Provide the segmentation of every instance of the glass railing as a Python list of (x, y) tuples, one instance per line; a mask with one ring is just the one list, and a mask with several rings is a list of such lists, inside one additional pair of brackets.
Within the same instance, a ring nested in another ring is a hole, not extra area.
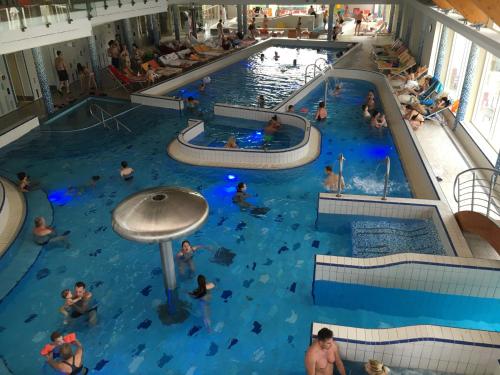
[(108, 7), (120, 7), (125, 4), (129, 5), (153, 3), (156, 0), (102, 0), (98, 1), (92, 0), (49, 0), (39, 1), (35, 0), (27, 4), (15, 0), (11, 5), (0, 5), (0, 31), (15, 30), (20, 30), (24, 31), (31, 27), (45, 26), (49, 28), (55, 24), (64, 22), (70, 23), (77, 19), (88, 18), (109, 14)]

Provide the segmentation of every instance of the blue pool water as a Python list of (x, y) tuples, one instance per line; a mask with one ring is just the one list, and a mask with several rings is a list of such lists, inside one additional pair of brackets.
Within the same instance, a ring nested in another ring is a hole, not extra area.
[(346, 256), (362, 258), (382, 256), (392, 254), (408, 252), (439, 255), (446, 255), (445, 251), (432, 219), (401, 219), (370, 216), (326, 214), (319, 214), (317, 221), (317, 230), (335, 235), (339, 235), (340, 239), (336, 244), (332, 252)]
[[(219, 71), (210, 75), (211, 83), (207, 85), (204, 92), (199, 92), (198, 87), (202, 81), (197, 81), (165, 95), (185, 98), (191, 96), (200, 102), (201, 110), (207, 114), (212, 112), (213, 103), (225, 103), (249, 106), (257, 106), (257, 99), (260, 94), (265, 96), (265, 108), (272, 108), (285, 99), (304, 84), (304, 77), (306, 66), (313, 63), (319, 58), (323, 58), (329, 62), (337, 61), (335, 55), (339, 50), (331, 49), (317, 49), (281, 47), (268, 47), (262, 51), (226, 67)], [(274, 60), (274, 54), (276, 50), (281, 58)], [(293, 66), (293, 59), (297, 59), (297, 67)], [(265, 56), (264, 60), (259, 59), (262, 52)], [(313, 69), (309, 68), (309, 72), (311, 75)]]
[[(239, 148), (250, 149), (262, 149), (264, 144), (264, 133), (263, 129), (267, 124), (262, 122), (218, 116), (205, 125), (205, 131), (193, 139), (190, 143), (201, 146), (218, 147), (224, 147), (229, 137), (231, 136), (235, 137)], [(279, 131), (274, 136), (271, 142), (266, 142), (266, 149), (284, 149), (298, 145), (304, 139), (304, 131), (295, 127), (286, 125), (282, 125)]]
[(500, 299), (471, 297), (392, 288), (385, 288), (362, 285), (341, 283), (326, 281), (315, 281), (314, 286), (314, 300), (316, 304), (335, 307), (340, 306), (352, 310), (363, 310), (376, 312), (382, 316), (391, 317), (396, 320), (400, 317), (404, 317), (399, 325), (404, 326), (407, 319), (412, 319), (413, 324), (432, 324), (495, 331), (500, 331), (500, 323), (498, 317), (498, 311), (500, 311)]
[[(273, 371), (288, 374), (302, 374), (302, 355), (309, 342), (311, 321), (316, 321), (364, 327), (390, 326), (413, 323), (413, 317), (397, 317), (336, 307), (314, 306), (311, 293), (314, 255), (337, 251), (336, 244), (345, 238), (345, 233), (331, 233), (316, 230), (317, 194), (322, 191), (323, 167), (333, 162), (339, 152), (349, 153), (346, 168), (347, 192), (357, 194), (380, 194), (379, 177), (383, 176), (382, 159), (386, 152), (395, 153), (389, 132), (364, 130), (361, 118), (353, 109), (358, 107), (346, 100), (343, 111), (336, 108), (340, 103), (332, 102), (329, 110), (336, 114), (332, 121), (319, 126), (322, 133), (321, 155), (314, 162), (302, 167), (280, 171), (240, 170), (187, 166), (166, 156), (165, 147), (186, 125), (187, 118), (169, 110), (147, 107), (138, 107), (119, 117), (134, 133), (119, 133), (99, 127), (76, 133), (43, 133), (34, 131), (0, 151), (2, 173), (12, 178), (17, 171), (26, 170), (46, 191), (54, 211), (54, 223), (59, 231), (71, 230), (71, 248), (41, 249), (40, 255), (24, 278), (0, 304), (0, 357), (15, 374), (35, 374), (43, 363), (43, 358), (37, 354), (53, 330), (76, 331), (86, 349), (85, 363), (98, 374), (199, 374), (224, 372), (228, 374), (267, 374)], [(165, 298), (157, 246), (133, 243), (117, 236), (111, 229), (111, 210), (128, 195), (141, 189), (160, 185), (184, 186), (201, 192), (210, 204), (210, 215), (205, 225), (189, 238), (193, 244), (209, 245), (211, 249), (198, 252), (195, 257), (196, 269), (216, 284), (211, 304), (213, 334), (204, 331), (198, 305), (191, 300), (187, 293), (195, 287), (194, 279), (179, 278), (178, 296), (189, 306), (190, 314), (183, 323), (165, 326), (158, 318), (156, 310)], [(99, 306), (97, 326), (90, 328), (82, 321), (65, 328), (57, 309), (62, 303), (59, 292), (83, 279), (94, 294)], [(252, 203), (270, 208), (268, 214), (258, 218), (240, 210), (230, 202), (237, 182), (247, 182)], [(394, 169), (390, 195), (408, 197), (411, 193), (400, 164), (393, 162)], [(351, 81), (344, 83), (352, 101), (360, 101), (371, 85)], [(119, 163), (126, 159), (136, 171), (134, 180), (127, 184), (119, 178)], [(29, 205), (34, 215), (45, 214), (45, 205)], [(100, 180), (93, 189), (88, 183), (92, 175), (101, 175)], [(79, 129), (81, 125), (69, 122), (66, 126)], [(30, 233), (30, 222), (22, 233)], [(318, 99), (313, 96), (309, 100), (313, 103)]]

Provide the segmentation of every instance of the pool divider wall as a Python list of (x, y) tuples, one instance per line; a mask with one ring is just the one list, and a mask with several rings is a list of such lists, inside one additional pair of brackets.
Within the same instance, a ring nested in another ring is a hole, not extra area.
[(24, 195), (15, 184), (5, 177), (0, 177), (1, 184), (0, 188), (4, 189), (2, 196), (0, 198), (0, 258), (4, 255), (19, 233), (26, 218), (26, 200)]
[(429, 325), (419, 325), (395, 328), (375, 329), (368, 329), (326, 324), (314, 322), (311, 329), (311, 340), (315, 339), (319, 329), (326, 327), (333, 331), (334, 338), (339, 347), (341, 357), (347, 360), (359, 362), (366, 362), (370, 359), (378, 359), (388, 366), (463, 374), (494, 374), (498, 372), (500, 353), (500, 332), (472, 330)]
[(315, 255), (314, 281), (328, 281), (385, 288), (392, 288), (476, 297), (500, 299), (500, 261), (474, 258), (466, 258), (409, 253), (401, 253), (382, 257), (368, 258), (361, 258), (321, 255)]
[(318, 213), (348, 215), (359, 215), (407, 219), (432, 219), (443, 247), (448, 256), (458, 256), (468, 258), (474, 257), (473, 256), (459, 226), (458, 225), (453, 214), (447, 205), (442, 201), (409, 199), (410, 198), (390, 198), (383, 200), (377, 197), (354, 195), (343, 195), (339, 197), (331, 193), (320, 193), (318, 200)]
[[(311, 48), (346, 48), (350, 45), (354, 46), (340, 58), (335, 63), (344, 58), (353, 49), (360, 46), (358, 43), (334, 42), (330, 42), (314, 40), (304, 40), (288, 39), (270, 38), (241, 49), (228, 55), (224, 55), (217, 59), (176, 77), (169, 79), (151, 87), (138, 92), (131, 94), (131, 101), (135, 103), (166, 108), (178, 109), (176, 102), (180, 100), (172, 97), (165, 97), (166, 94), (186, 85), (191, 82), (204, 77), (245, 58), (247, 58), (265, 48), (273, 46), (285, 46)], [(160, 97), (161, 101), (153, 100)]]
[(308, 120), (295, 114), (287, 113), (277, 113), (271, 110), (221, 104), (216, 104), (214, 108), (215, 115), (259, 121), (263, 122), (263, 127), (274, 114), (278, 115), (282, 124), (297, 127), (304, 130), (304, 138), (299, 144), (289, 148), (280, 150), (248, 149), (231, 149), (216, 147), (209, 147), (194, 145), (188, 142), (194, 138), (193, 134), (199, 135), (204, 123), (190, 120), (188, 128), (184, 129), (167, 147), (167, 151), (170, 156), (178, 161), (194, 165), (258, 169), (283, 169), (297, 167), (308, 163), (316, 159), (320, 153), (321, 136), (318, 130), (310, 125)]
[(1, 148), (15, 141), (23, 136), (32, 130), (40, 126), (39, 120), (37, 116), (33, 116), (21, 122), (15, 127), (0, 135), (0, 148)]

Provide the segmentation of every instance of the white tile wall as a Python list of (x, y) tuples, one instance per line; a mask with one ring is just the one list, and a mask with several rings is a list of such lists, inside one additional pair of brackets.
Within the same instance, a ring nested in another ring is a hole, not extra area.
[(133, 103), (157, 107), (170, 109), (181, 110), (184, 108), (184, 102), (181, 100), (172, 98), (156, 96), (144, 95), (132, 94), (130, 98), (131, 102)]
[[(499, 367), (498, 360), (500, 356), (500, 333), (433, 326), (428, 325), (386, 329), (364, 329), (317, 323), (313, 323), (311, 337), (314, 337), (321, 328), (326, 327), (332, 330), (343, 359), (360, 362), (365, 362), (370, 359), (382, 360), (386, 366), (431, 370), (462, 374), (496, 374)], [(412, 340), (409, 342), (388, 342)], [(450, 340), (456, 342), (448, 342), (443, 340)]]

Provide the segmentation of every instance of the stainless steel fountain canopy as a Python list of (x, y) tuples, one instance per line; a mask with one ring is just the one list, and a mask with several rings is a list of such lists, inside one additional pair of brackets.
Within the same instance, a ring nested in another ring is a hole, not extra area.
[(113, 230), (126, 239), (146, 243), (155, 243), (169, 241), (179, 237), (186, 236), (194, 231), (206, 221), (209, 210), (208, 203), (202, 195), (189, 189), (177, 187), (156, 187), (135, 193), (124, 200), (112, 211), (112, 224)]

